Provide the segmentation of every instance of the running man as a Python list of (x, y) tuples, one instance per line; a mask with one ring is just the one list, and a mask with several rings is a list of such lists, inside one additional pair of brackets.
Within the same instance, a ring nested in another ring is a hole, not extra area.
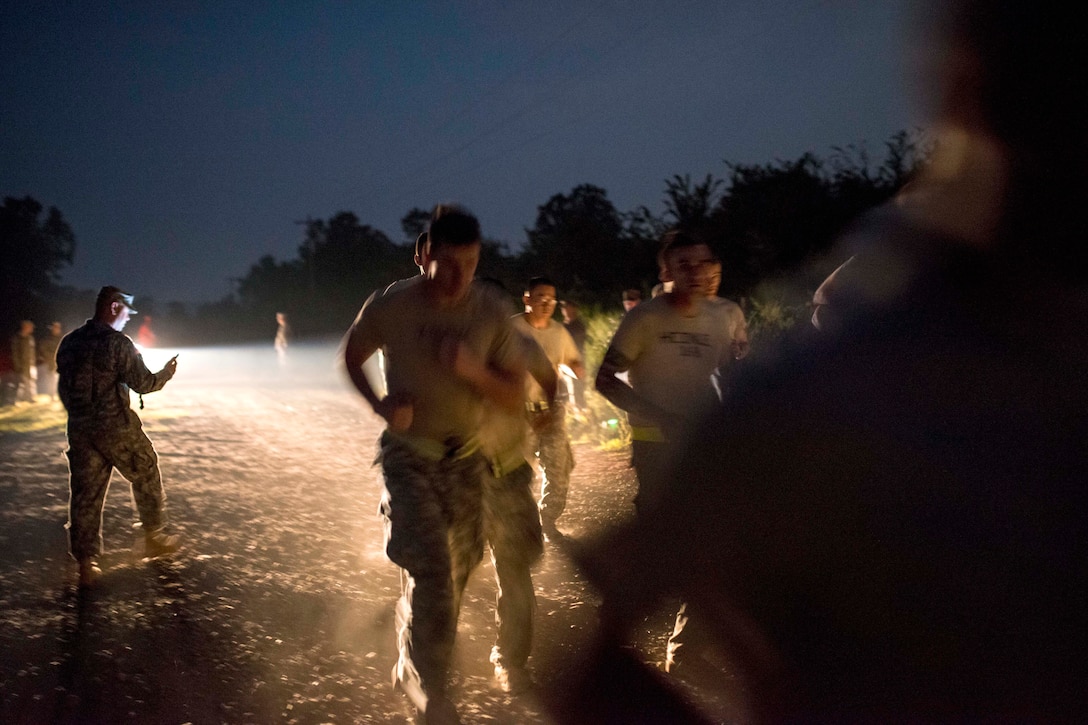
[[(404, 592), (396, 611), (400, 657), (393, 674), (427, 723), (460, 722), (447, 693), (447, 680), (461, 596), (469, 575), (482, 558), (484, 537), (482, 489), (485, 464), (477, 436), (487, 401), (513, 412), (523, 406), (524, 345), (508, 323), (504, 307), (472, 283), (480, 253), (481, 235), (478, 220), (464, 210), (448, 210), (432, 222), (425, 248), (428, 263), (423, 280), (376, 298), (361, 311), (346, 339), (345, 362), (350, 379), (377, 414), (388, 422), (380, 442), (385, 489), (381, 507), (387, 526), (386, 555), (404, 570)], [(361, 366), (379, 348), (385, 353), (388, 394), (379, 398)]]
[[(549, 540), (560, 540), (564, 536), (555, 525), (565, 508), (571, 471), (575, 465), (566, 424), (566, 410), (564, 402), (547, 400), (542, 388), (534, 378), (526, 376), (527, 410), (533, 435), (534, 446), (543, 472), (540, 503), (541, 524), (545, 535)], [(553, 317), (557, 303), (556, 284), (546, 277), (533, 277), (529, 282), (523, 297), (526, 311), (514, 317), (516, 328), (539, 345), (556, 371), (560, 371), (564, 365), (577, 379), (585, 376), (582, 358), (572, 337), (565, 327)]]

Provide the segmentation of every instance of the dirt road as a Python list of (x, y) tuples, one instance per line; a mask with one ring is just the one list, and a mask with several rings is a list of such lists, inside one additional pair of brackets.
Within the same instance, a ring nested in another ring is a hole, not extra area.
[[(335, 371), (331, 346), (293, 349), (289, 369), (277, 370), (272, 349), (182, 350), (178, 376), (163, 391), (145, 397), (144, 424), (160, 455), (173, 525), (187, 543), (183, 554), (164, 562), (139, 560), (127, 483), (116, 475), (105, 507), (105, 578), (93, 591), (79, 592), (66, 550), (67, 471), (62, 408), (54, 402), (0, 412), (0, 722), (264, 723), (412, 722), (412, 710), (389, 683), (395, 655), (392, 612), (399, 590), (398, 572), (384, 557), (376, 509), (381, 485), (373, 460), (380, 422)], [(495, 589), (491, 564), (484, 562), (469, 585), (458, 633), (454, 697), (467, 722), (514, 723), (548, 722), (531, 698), (510, 698), (493, 689), (488, 654), (492, 643)], [(539, 605), (536, 637), (557, 660), (580, 645), (596, 614), (595, 597), (567, 559), (551, 545), (534, 575)], [(634, 483), (625, 452), (605, 453), (577, 445), (571, 499), (561, 527), (577, 537), (629, 514)], [(562, 662), (539, 659), (530, 662), (542, 678)]]

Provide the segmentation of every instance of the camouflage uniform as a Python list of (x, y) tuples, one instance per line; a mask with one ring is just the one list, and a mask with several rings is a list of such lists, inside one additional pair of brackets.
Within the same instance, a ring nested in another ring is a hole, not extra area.
[(457, 305), (435, 307), (422, 284), (402, 284), (368, 300), (349, 333), (347, 345), (383, 350), (387, 364), (385, 374), (389, 395), (408, 395), (413, 407), (412, 425), (404, 432), (388, 430), (382, 435), (380, 459), (385, 483), (381, 512), (386, 522), (386, 554), (402, 571), (404, 591), (397, 607), (399, 656), (394, 675), (400, 687), (421, 712), (429, 712), (432, 706), (453, 708), (446, 697), (447, 679), (462, 592), (472, 570), (482, 560), (484, 543), (483, 496), (485, 457), (478, 442), (485, 400), (443, 361), (442, 345), (455, 339), (497, 370), (516, 370), (524, 355), (520, 337), (508, 326), (505, 307), (492, 295), (475, 285)]
[(51, 332), (37, 341), (38, 384), (38, 393), (48, 395), (55, 400), (57, 392), (57, 377), (56, 354), (62, 336), (58, 332)]
[(23, 335), (17, 334), (11, 338), (12, 364), (14, 372), (17, 377), (17, 384), (15, 398), (17, 402), (28, 401), (33, 402), (36, 391), (36, 383), (33, 376), (36, 361), (35, 340), (31, 335)]
[(387, 430), (380, 439), (380, 457), (385, 483), (380, 509), (386, 525), (386, 553), (403, 571), (403, 593), (396, 609), (397, 636), (400, 654), (395, 674), (402, 688), (416, 703), (444, 694), (462, 594), (470, 574), (483, 558), (484, 533), (481, 494), (484, 460), (474, 445), (443, 445), (432, 441), (400, 435)]
[(498, 585), (496, 620), (499, 634), (490, 658), (491, 663), (510, 669), (525, 666), (531, 650), (535, 597), (530, 570), (543, 554), (543, 538), (538, 508), (531, 489), (533, 474), (531, 466), (521, 457), (521, 462), (511, 471), (503, 471), (497, 463), (492, 463), (484, 479), (483, 496), (485, 531), (489, 543)]
[(129, 388), (142, 394), (160, 390), (173, 375), (167, 372), (150, 373), (129, 337), (103, 323), (90, 319), (84, 325), (63, 338), (57, 351), (58, 393), (68, 413), (69, 466), (70, 470), (69, 543), (71, 555), (80, 561), (100, 554), (102, 510), (113, 467), (131, 482), (134, 503), (145, 532), (154, 532), (164, 525), (164, 494), (156, 454), (129, 402)]
[(542, 415), (551, 414), (551, 420), (538, 430), (534, 429), (532, 435), (533, 448), (537, 453), (543, 473), (541, 482), (540, 517), (545, 531), (554, 530), (556, 522), (565, 509), (568, 494), (571, 472), (574, 466), (574, 459), (566, 424), (565, 404), (555, 402), (548, 411), (530, 412), (530, 419)]

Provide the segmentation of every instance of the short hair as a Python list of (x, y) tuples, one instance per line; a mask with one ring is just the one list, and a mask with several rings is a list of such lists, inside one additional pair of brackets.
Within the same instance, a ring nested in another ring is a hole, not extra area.
[(550, 286), (557, 291), (558, 287), (554, 281), (547, 277), (543, 276), (534, 276), (529, 279), (526, 289), (526, 294), (530, 294), (535, 288), (542, 286)]
[(427, 234), (427, 244), (432, 251), (444, 245), (457, 246), (467, 246), (481, 241), (481, 232), (479, 223), (475, 216), (462, 207), (454, 205), (439, 204), (432, 213), (432, 219)]
[(658, 261), (659, 267), (663, 269), (668, 255), (675, 250), (697, 246), (707, 245), (706, 241), (686, 231), (679, 229), (673, 229), (668, 231), (662, 236), (660, 250), (658, 254)]
[(640, 290), (633, 288), (629, 288), (622, 291), (621, 299), (625, 301), (632, 301), (636, 300), (641, 301), (642, 297), (642, 294)]

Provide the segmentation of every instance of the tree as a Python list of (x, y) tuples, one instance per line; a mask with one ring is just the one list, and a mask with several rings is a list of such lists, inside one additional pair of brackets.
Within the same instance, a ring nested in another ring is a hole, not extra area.
[(617, 299), (621, 290), (630, 285), (630, 250), (625, 242), (623, 218), (608, 199), (605, 189), (588, 184), (574, 187), (570, 194), (556, 194), (539, 208), (535, 226), (527, 231), (528, 243), (521, 257), (523, 272), (527, 275), (545, 275), (555, 280), (562, 295), (602, 301), (610, 296)]
[(301, 262), (297, 261), (285, 262), (277, 262), (273, 256), (265, 255), (256, 264), (252, 266), (246, 276), (238, 280), (237, 294), (242, 305), (267, 316), (284, 309), (294, 309), (301, 306), (307, 295), (307, 289)]
[(5, 197), (0, 213), (0, 298), (5, 324), (23, 317), (41, 314), (48, 310), (50, 298), (56, 293), (61, 270), (72, 262), (75, 249), (75, 236), (59, 210), (51, 206), (43, 217), (43, 205), (28, 195), (21, 199)]
[[(759, 283), (805, 266), (829, 250), (848, 223), (864, 212), (890, 199), (924, 160), (926, 151), (917, 138), (902, 132), (886, 143), (887, 156), (876, 168), (862, 147), (836, 148), (827, 162), (809, 153), (795, 160), (758, 165), (729, 164), (728, 187), (710, 214), (705, 230), (712, 247), (722, 257), (725, 268), (721, 293), (732, 298), (747, 297)], [(816, 283), (832, 270), (812, 265), (809, 274)]]
[(416, 240), (427, 228), (430, 222), (431, 212), (419, 207), (414, 207), (401, 218), (401, 227), (407, 240), (414, 244)]
[(665, 202), (666, 214), (676, 226), (697, 229), (705, 225), (709, 220), (720, 188), (725, 182), (708, 174), (702, 183), (692, 186), (690, 175), (676, 175), (671, 179), (666, 181)]

